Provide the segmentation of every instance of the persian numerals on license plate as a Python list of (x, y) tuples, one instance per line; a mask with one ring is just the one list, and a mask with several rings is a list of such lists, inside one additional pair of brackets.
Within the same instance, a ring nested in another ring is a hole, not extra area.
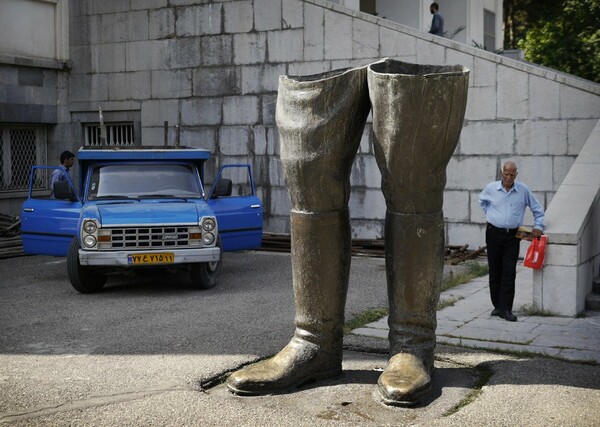
[(141, 253), (139, 254), (128, 254), (128, 264), (157, 264), (174, 263), (174, 253)]

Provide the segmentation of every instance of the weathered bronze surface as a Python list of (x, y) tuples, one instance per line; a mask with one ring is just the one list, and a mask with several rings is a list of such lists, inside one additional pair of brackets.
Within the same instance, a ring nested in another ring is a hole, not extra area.
[(376, 159), (382, 174), (382, 189), (386, 202), (385, 241), (387, 282), (390, 305), (390, 361), (379, 381), (377, 389), (382, 402), (392, 405), (413, 404), (430, 394), (435, 348), (436, 309), (439, 297), (444, 259), (444, 225), (442, 207), (447, 165), (457, 144), (464, 117), (467, 96), (468, 70), (461, 66), (417, 65), (386, 59), (366, 67), (340, 70), (307, 77), (280, 76), (276, 116), (281, 142), (281, 159), (291, 201), (291, 250), (293, 283), (296, 311), (294, 336), (288, 345), (272, 358), (249, 366), (232, 374), (227, 381), (228, 390), (238, 394), (267, 394), (291, 388), (310, 380), (341, 375), (344, 312), (351, 256), (351, 232), (348, 208), (351, 166), (357, 151), (368, 114), (372, 104)]
[(443, 191), (446, 181), (446, 167), (455, 149), (462, 127), (466, 105), (468, 84), (468, 70), (461, 66), (447, 66), (419, 65), (386, 59), (369, 66), (368, 72), (369, 92), (373, 110), (373, 129), (375, 137), (375, 156), (382, 174), (382, 189), (388, 209), (396, 212), (418, 214), (442, 211)]
[(391, 360), (380, 379), (378, 389), (383, 402), (389, 404), (414, 404), (429, 394), (434, 361), (436, 318), (436, 310), (440, 293), (444, 259), (444, 224), (442, 208), (447, 165), (456, 147), (462, 126), (466, 107), (469, 71), (461, 66), (416, 65), (387, 59), (370, 65), (368, 69), (368, 83), (373, 112), (374, 150), (382, 176), (382, 190), (386, 201), (385, 240), (386, 269), (389, 304), (389, 335)]
[(370, 107), (367, 88), (366, 67), (340, 70), (308, 77), (280, 77), (276, 116), (281, 145), (281, 159), (291, 201), (291, 249), (293, 284), (296, 312), (294, 337), (284, 349), (272, 358), (255, 364), (232, 374), (227, 381), (228, 389), (237, 394), (268, 394), (293, 387), (313, 379), (330, 377), (341, 374), (344, 313), (351, 256), (351, 232), (348, 208), (351, 166), (357, 151)]

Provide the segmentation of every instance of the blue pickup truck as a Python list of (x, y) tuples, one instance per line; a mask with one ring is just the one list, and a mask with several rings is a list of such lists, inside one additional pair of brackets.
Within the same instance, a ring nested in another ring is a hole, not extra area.
[[(221, 270), (222, 252), (255, 248), (261, 245), (263, 208), (256, 194), (250, 165), (226, 165), (220, 169), (210, 189), (205, 188), (203, 165), (210, 157), (210, 151), (195, 148), (141, 147), (134, 149), (95, 149), (83, 148), (78, 151), (79, 181), (76, 185), (67, 173), (66, 179), (55, 184), (51, 197), (47, 191), (40, 194), (34, 191), (56, 166), (34, 166), (31, 171), (29, 197), (22, 206), (21, 220), (23, 246), (26, 253), (67, 257), (67, 273), (72, 286), (82, 294), (100, 291), (105, 284), (107, 275), (152, 267), (189, 271), (193, 286), (204, 290), (217, 284)], [(229, 169), (240, 183), (232, 193), (232, 180), (225, 178)]]

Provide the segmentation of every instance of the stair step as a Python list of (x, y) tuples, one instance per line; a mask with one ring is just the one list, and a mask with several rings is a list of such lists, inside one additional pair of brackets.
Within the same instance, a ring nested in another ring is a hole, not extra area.
[(592, 293), (590, 293), (586, 298), (586, 310), (593, 311), (600, 311), (600, 294)]

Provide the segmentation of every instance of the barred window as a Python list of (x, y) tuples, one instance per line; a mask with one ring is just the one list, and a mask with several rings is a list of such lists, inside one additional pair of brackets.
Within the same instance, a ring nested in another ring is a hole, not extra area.
[(133, 123), (115, 123), (105, 124), (106, 133), (105, 137), (106, 141), (103, 143), (101, 140), (100, 125), (96, 123), (97, 124), (88, 124), (84, 125), (85, 143), (86, 146), (100, 146), (104, 145), (111, 146), (134, 146), (134, 128)]
[[(0, 126), (0, 191), (27, 191), (29, 187), (29, 179), (32, 165), (47, 165), (47, 153), (46, 130), (44, 126), (14, 125), (16, 126)], [(42, 190), (48, 188), (48, 182), (47, 173), (37, 175), (33, 188)]]

